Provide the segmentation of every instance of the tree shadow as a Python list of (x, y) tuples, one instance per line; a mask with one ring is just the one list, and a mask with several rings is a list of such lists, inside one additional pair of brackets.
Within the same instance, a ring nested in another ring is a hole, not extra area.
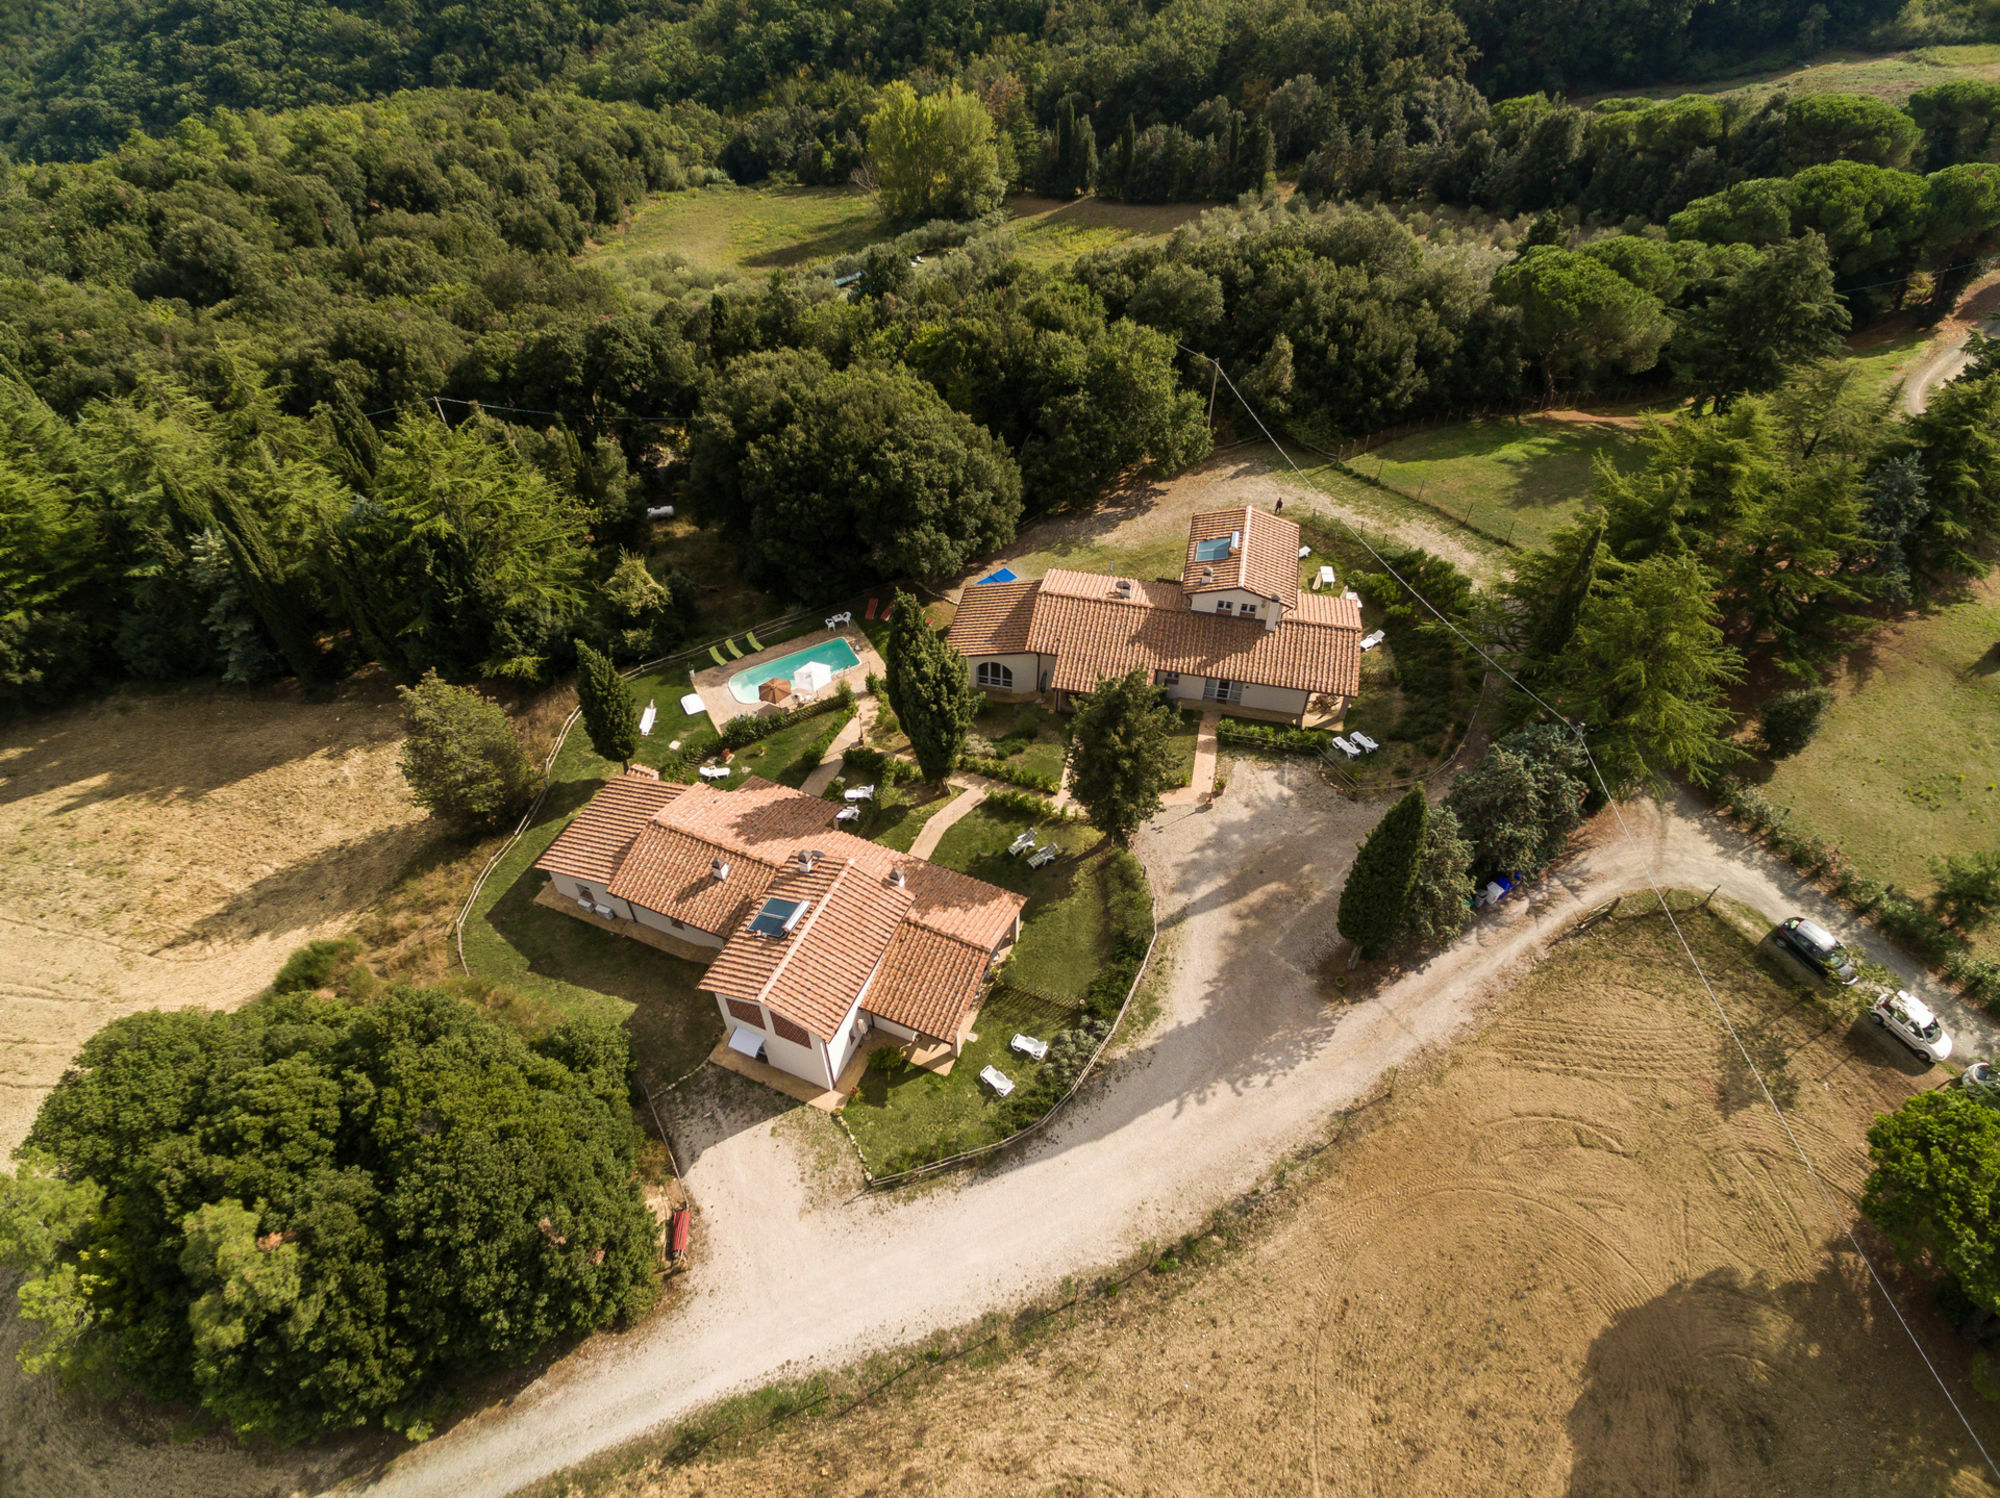
[(436, 825), (426, 820), (378, 832), (321, 849), (239, 887), (221, 908), (199, 919), (165, 946), (165, 950), (238, 943), (269, 936), (302, 933), (352, 914), (399, 881), (462, 855), (464, 843), (440, 834)]
[[(1828, 1251), (1817, 1274), (1785, 1282), (1729, 1266), (1689, 1280), (1614, 1316), (1587, 1352), (1582, 1390), (1566, 1418), (1573, 1453), (1568, 1498), (1661, 1493), (1810, 1493), (1824, 1495), (1937, 1494), (1983, 1468), (1981, 1456), (1937, 1390), (1916, 1349), (1901, 1335), (1849, 1254)], [(1985, 1432), (2000, 1423), (1956, 1373), (1963, 1355), (1942, 1358), (1962, 1406)], [(1939, 1345), (1947, 1341), (1926, 1309), (1912, 1316), (1918, 1334)]]

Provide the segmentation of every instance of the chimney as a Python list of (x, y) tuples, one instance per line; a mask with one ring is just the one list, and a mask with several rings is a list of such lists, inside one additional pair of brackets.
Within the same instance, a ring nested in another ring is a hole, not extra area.
[(712, 877), (718, 881), (726, 881), (729, 874), (729, 865), (719, 856), (712, 859), (711, 868)]
[(818, 854), (818, 850), (799, 849), (796, 856), (798, 872), (805, 874), (811, 872)]
[(1231, 555), (1236, 555), (1241, 551), (1242, 537), (1242, 531), (1231, 531), (1229, 551)]
[(1201, 581), (1204, 583), (1213, 583), (1215, 575), (1212, 565), (1204, 565), (1201, 572)]
[(889, 877), (889, 882), (892, 887), (903, 888), (907, 882), (901, 866), (894, 866), (891, 871)]

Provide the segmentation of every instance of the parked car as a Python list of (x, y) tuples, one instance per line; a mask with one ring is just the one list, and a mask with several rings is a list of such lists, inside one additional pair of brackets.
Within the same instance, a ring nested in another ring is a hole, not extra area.
[(1870, 1008), (1870, 1017), (1927, 1062), (1935, 1063), (1945, 1061), (1952, 1053), (1953, 1041), (1937, 1017), (1921, 1000), (1901, 990), (1884, 992)]
[(1959, 1085), (1973, 1098), (1989, 1107), (2000, 1110), (2000, 1070), (1990, 1061), (1981, 1060), (1971, 1063), (1959, 1079)]
[(1853, 985), (1859, 975), (1851, 956), (1843, 945), (1821, 926), (1806, 918), (1794, 916), (1781, 923), (1773, 933), (1774, 939), (1791, 951), (1816, 972), (1844, 986)]

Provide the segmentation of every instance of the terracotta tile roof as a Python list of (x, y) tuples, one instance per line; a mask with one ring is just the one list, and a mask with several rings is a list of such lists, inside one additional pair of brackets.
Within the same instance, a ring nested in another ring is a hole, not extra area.
[(621, 776), (607, 783), (560, 833), (534, 865), (536, 869), (602, 884), (610, 880), (628, 847), (653, 814), (689, 788), (681, 784), (661, 781), (656, 770), (634, 764)]
[(1179, 585), (1135, 581), (1128, 596), (1117, 593), (1114, 579), (1100, 575), (1058, 571), (1043, 578), (1027, 649), (1056, 659), (1050, 685), (1058, 691), (1090, 691), (1101, 680), (1138, 669), (1226, 679), (1293, 690), (1352, 697), (1359, 690), (1359, 607), (1346, 598), (1306, 594), (1272, 631), (1260, 622), (1192, 611)]
[[(1299, 526), (1272, 513), (1248, 505), (1231, 509), (1197, 514), (1192, 518), (1182, 581), (1183, 590), (1188, 593), (1240, 588), (1280, 602), (1290, 609), (1299, 599), (1298, 570)], [(1239, 534), (1241, 543), (1236, 550), (1212, 561), (1201, 561), (1196, 554), (1202, 542), (1227, 539)]]
[[(612, 894), (691, 926), (728, 937), (703, 986), (728, 996), (759, 998), (827, 1040), (900, 929), (915, 928), (977, 950), (982, 960), (1011, 933), (1024, 898), (979, 880), (832, 828), (834, 805), (753, 776), (732, 792), (705, 785), (671, 787), (671, 797), (649, 811), (610, 781), (576, 821), (592, 818), (598, 840), (623, 850), (606, 882)], [(765, 899), (773, 894), (815, 900), (804, 923), (781, 942), (744, 933)], [(821, 852), (811, 874), (797, 870), (802, 849)], [(729, 867), (725, 880), (713, 877), (717, 857)], [(906, 882), (899, 889), (889, 878), (899, 868)], [(822, 891), (807, 897), (792, 892), (794, 888)]]
[(701, 987), (723, 996), (762, 1002), (826, 1040), (832, 1039), (881, 962), (913, 902), (908, 892), (846, 860), (821, 859), (809, 872), (793, 868), (770, 881), (764, 897), (811, 901), (797, 928), (781, 936), (753, 935), (748, 927), (764, 901), (752, 906), (709, 968)]
[(947, 637), (961, 653), (970, 656), (1024, 653), (1040, 582), (1036, 579), (966, 586)]
[(990, 951), (906, 922), (892, 940), (864, 1005), (869, 1011), (938, 1040), (954, 1040), (968, 1010), (979, 994), (990, 959)]

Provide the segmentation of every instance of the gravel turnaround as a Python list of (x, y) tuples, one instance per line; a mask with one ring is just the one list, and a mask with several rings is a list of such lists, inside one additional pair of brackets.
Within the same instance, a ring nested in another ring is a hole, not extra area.
[[(1333, 1113), (1366, 1097), (1386, 1071), (1452, 1039), (1566, 923), (1612, 895), (1646, 887), (1647, 863), (1662, 885), (1720, 890), (1772, 916), (1810, 913), (1857, 939), (1855, 925), (1784, 866), (1687, 802), (1626, 806), (1638, 853), (1607, 814), (1587, 828), (1583, 854), (1530, 892), (1487, 916), (1451, 950), (1357, 1004), (1337, 1001), (1332, 980), (1346, 965), (1334, 932), (1334, 904), (1354, 847), (1383, 808), (1339, 799), (1306, 763), (1239, 764), (1214, 808), (1172, 808), (1140, 837), (1137, 849), (1152, 874), (1171, 971), (1160, 1017), (1046, 1136), (977, 1176), (883, 1197), (859, 1195), (853, 1163), (747, 1083), (703, 1078), (675, 1096), (673, 1129), (700, 1210), (701, 1255), (681, 1306), (627, 1338), (603, 1338), (524, 1389), (341, 1491), (402, 1495), (493, 1495), (510, 1491), (676, 1422), (719, 1397), (906, 1342), (1014, 1303), (1194, 1227), (1212, 1208), (1254, 1185), (1277, 1160), (1321, 1134)], [(1969, 1056), (1989, 1045), (1993, 1031), (1896, 960), (1907, 985), (1938, 1001)]]

